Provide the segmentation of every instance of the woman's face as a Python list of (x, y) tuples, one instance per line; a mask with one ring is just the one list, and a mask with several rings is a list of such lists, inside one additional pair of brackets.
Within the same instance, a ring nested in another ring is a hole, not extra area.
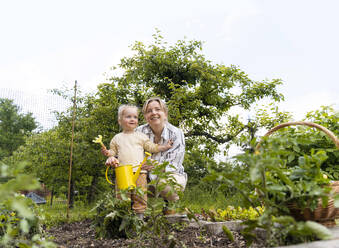
[(167, 119), (167, 115), (161, 107), (161, 106), (158, 101), (153, 101), (149, 102), (146, 109), (145, 118), (148, 123), (151, 127), (154, 126), (164, 126), (165, 123)]

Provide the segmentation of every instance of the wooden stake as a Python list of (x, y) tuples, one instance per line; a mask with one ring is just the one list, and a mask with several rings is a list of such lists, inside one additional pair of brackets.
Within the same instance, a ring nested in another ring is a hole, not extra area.
[(71, 143), (70, 150), (70, 157), (69, 170), (69, 174), (68, 191), (68, 195), (67, 214), (67, 220), (69, 220), (69, 215), (70, 201), (71, 185), (72, 167), (72, 160), (73, 150), (74, 132), (75, 121), (76, 111), (76, 97), (77, 85), (77, 81), (75, 81), (74, 90), (73, 108), (72, 127)]

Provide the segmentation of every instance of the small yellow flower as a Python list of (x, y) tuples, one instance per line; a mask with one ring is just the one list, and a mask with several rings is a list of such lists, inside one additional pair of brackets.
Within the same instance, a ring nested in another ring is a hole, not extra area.
[(255, 155), (259, 155), (260, 153), (257, 149), (254, 153)]
[(92, 142), (97, 143), (99, 143), (103, 148), (104, 146), (104, 145), (102, 141), (102, 135), (98, 135), (98, 137), (93, 140), (92, 141)]
[(17, 214), (15, 212), (11, 212), (10, 214), (11, 216), (15, 216)]
[(326, 179), (329, 177), (325, 174), (323, 174), (323, 178)]
[(222, 218), (223, 218), (227, 215), (227, 211), (225, 209), (224, 211), (220, 211), (220, 213), (219, 213)]

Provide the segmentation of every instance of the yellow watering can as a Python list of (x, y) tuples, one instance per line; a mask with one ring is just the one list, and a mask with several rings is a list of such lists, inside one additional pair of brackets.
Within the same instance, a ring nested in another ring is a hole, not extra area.
[[(136, 166), (128, 165), (122, 165), (115, 168), (116, 179), (117, 187), (120, 189), (135, 188), (136, 186), (136, 182), (140, 174), (141, 168), (141, 166), (145, 163), (147, 159), (151, 154), (147, 152), (145, 152), (146, 155), (144, 159), (140, 164)], [(133, 167), (138, 167), (137, 171), (133, 174)]]
[[(136, 182), (140, 174), (141, 168), (141, 166), (145, 163), (147, 159), (151, 154), (147, 152), (145, 152), (146, 155), (144, 159), (140, 164), (135, 166), (129, 165), (122, 165), (115, 168), (117, 187), (120, 189), (135, 188), (136, 186)], [(94, 140), (92, 141), (95, 143), (99, 143), (102, 147), (106, 148), (102, 141), (102, 136), (100, 135)], [(107, 166), (107, 167), (105, 175), (106, 179), (109, 183), (113, 185), (113, 183), (109, 180), (108, 175), (108, 171), (110, 166)], [(138, 166), (137, 172), (133, 173), (133, 167), (137, 167)]]

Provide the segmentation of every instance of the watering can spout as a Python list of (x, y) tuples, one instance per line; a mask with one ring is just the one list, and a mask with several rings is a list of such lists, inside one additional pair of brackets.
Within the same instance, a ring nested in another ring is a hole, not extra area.
[(139, 164), (137, 171), (134, 173), (133, 177), (133, 181), (136, 185), (136, 182), (140, 174), (142, 165), (145, 163), (149, 156), (151, 156), (151, 154), (147, 152), (145, 152), (146, 156), (145, 156), (143, 161)]

